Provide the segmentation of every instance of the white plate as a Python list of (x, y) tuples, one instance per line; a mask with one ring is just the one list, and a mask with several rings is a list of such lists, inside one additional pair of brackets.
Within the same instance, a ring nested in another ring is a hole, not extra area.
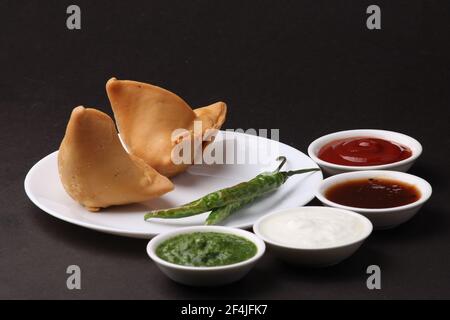
[[(186, 218), (169, 220), (154, 219), (149, 222), (144, 221), (143, 216), (148, 210), (177, 206), (191, 201), (213, 191), (250, 179), (262, 172), (275, 169), (278, 164), (275, 160), (279, 155), (285, 155), (288, 160), (283, 170), (318, 167), (310, 158), (303, 153), (283, 143), (256, 136), (241, 133), (220, 131), (214, 143), (215, 147), (230, 143), (234, 144), (234, 149), (226, 148), (230, 160), (233, 156), (229, 150), (233, 150), (235, 157), (245, 155), (247, 159), (244, 164), (200, 164), (191, 166), (188, 170), (173, 179), (175, 190), (159, 198), (136, 204), (111, 207), (96, 213), (89, 212), (76, 202), (65, 192), (58, 176), (57, 161), (57, 151), (50, 154), (39, 161), (29, 171), (25, 179), (25, 191), (32, 202), (42, 210), (59, 219), (81, 226), (103, 232), (124, 236), (148, 239), (160, 233), (173, 230), (180, 227), (202, 225), (208, 213)], [(314, 198), (314, 194), (323, 178), (321, 171), (290, 177), (287, 182), (276, 191), (266, 196), (236, 213), (223, 223), (227, 226), (241, 228), (250, 228), (258, 218), (272, 211), (295, 206), (302, 206)], [(250, 164), (251, 157), (259, 154), (260, 163)]]

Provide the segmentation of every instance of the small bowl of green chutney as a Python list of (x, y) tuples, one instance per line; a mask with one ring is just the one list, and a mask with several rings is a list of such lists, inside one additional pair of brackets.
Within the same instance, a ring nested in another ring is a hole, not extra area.
[(244, 230), (234, 228), (217, 226), (196, 226), (182, 228), (156, 236), (147, 244), (147, 252), (151, 259), (155, 261), (160, 270), (171, 279), (182, 284), (194, 286), (218, 286), (238, 281), (248, 273), (265, 252), (265, 243), (254, 234)]

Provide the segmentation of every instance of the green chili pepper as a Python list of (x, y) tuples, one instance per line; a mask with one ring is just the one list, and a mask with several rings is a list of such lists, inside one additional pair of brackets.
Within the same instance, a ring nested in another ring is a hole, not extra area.
[(216, 208), (212, 210), (205, 222), (206, 225), (216, 225), (218, 224), (227, 218), (232, 214), (240, 209), (246, 205), (254, 201), (258, 196), (256, 197), (251, 197), (240, 201), (236, 201), (228, 205)]
[(260, 196), (268, 192), (276, 189), (284, 183), (292, 175), (321, 170), (317, 168), (313, 168), (291, 171), (287, 171), (281, 172), (279, 171), (286, 161), (286, 157), (280, 157), (276, 160), (283, 160), (278, 168), (273, 172), (261, 173), (249, 181), (240, 183), (234, 186), (219, 190), (211, 193), (199, 199), (179, 207), (159, 210), (155, 210), (145, 214), (144, 219), (147, 220), (151, 218), (164, 218), (168, 219), (181, 218), (190, 216), (213, 210), (213, 209), (225, 206), (235, 202), (244, 201)]

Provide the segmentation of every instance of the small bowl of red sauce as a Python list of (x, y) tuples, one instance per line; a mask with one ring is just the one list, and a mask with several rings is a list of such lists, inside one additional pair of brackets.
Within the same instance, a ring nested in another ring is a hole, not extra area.
[(316, 193), (316, 196), (324, 205), (356, 212), (366, 216), (372, 223), (375, 229), (386, 229), (395, 227), (407, 221), (412, 218), (429, 198), (432, 192), (431, 185), (422, 178), (402, 172), (381, 170), (373, 170), (368, 171), (358, 171), (345, 173), (332, 176), (323, 180)]
[(360, 130), (350, 130), (337, 132), (320, 137), (311, 143), (308, 149), (309, 156), (329, 175), (352, 171), (373, 170), (392, 170), (406, 172), (412, 165), (422, 152), (422, 145), (415, 139), (403, 134), (391, 131), (370, 129), (362, 129)]

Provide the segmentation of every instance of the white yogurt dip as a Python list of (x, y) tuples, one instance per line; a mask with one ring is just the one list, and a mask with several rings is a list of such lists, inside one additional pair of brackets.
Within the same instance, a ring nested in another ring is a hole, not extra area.
[(293, 209), (278, 214), (266, 216), (259, 225), (259, 232), (269, 240), (278, 244), (290, 247), (309, 249), (315, 249), (328, 248), (346, 245), (359, 240), (367, 233), (367, 222), (364, 222), (365, 218), (356, 214), (349, 214), (348, 212), (332, 210), (324, 206), (322, 211), (319, 207), (302, 207), (301, 210)]

